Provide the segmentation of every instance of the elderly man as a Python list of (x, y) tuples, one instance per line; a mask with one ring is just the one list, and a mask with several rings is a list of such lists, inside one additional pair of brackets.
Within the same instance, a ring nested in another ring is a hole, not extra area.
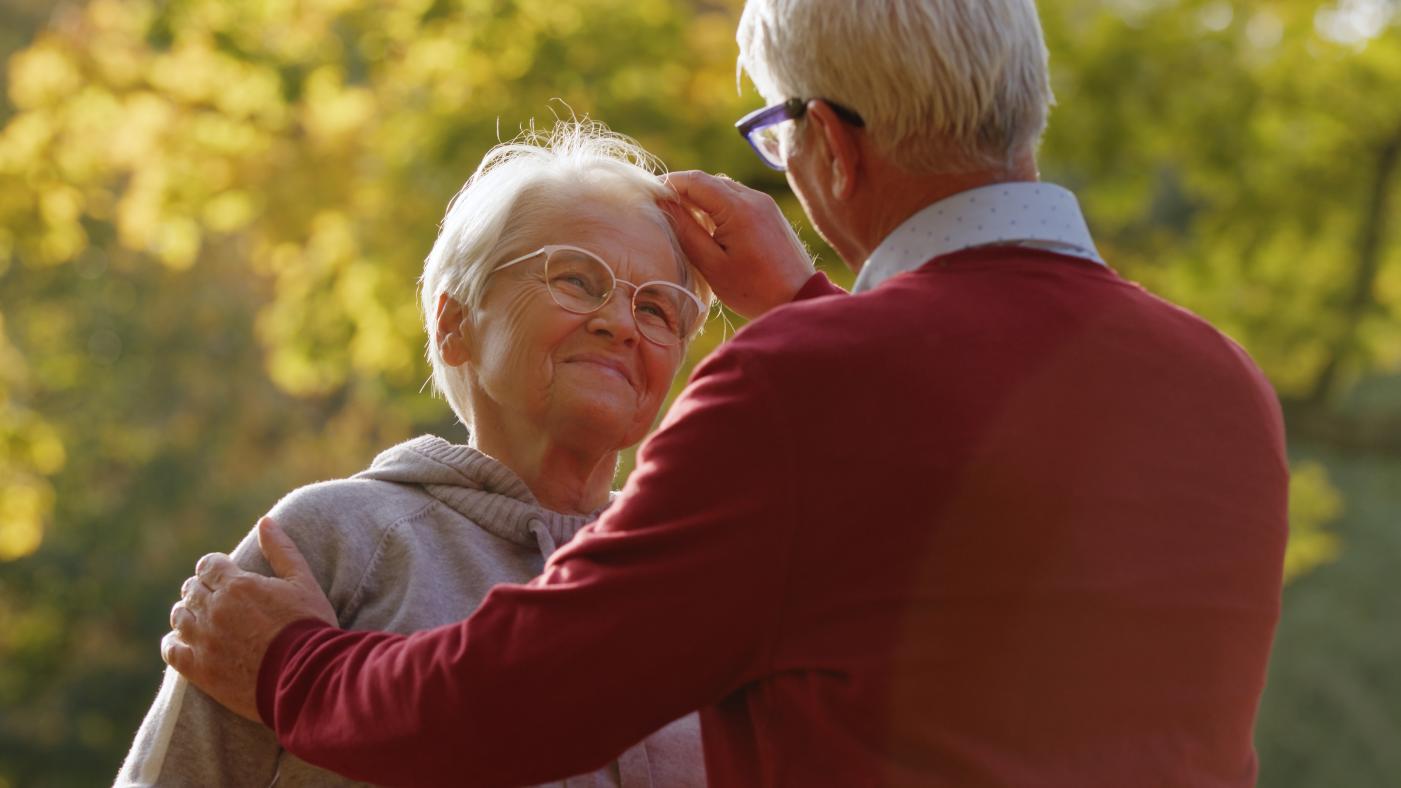
[(1279, 605), (1287, 478), (1280, 414), (1270, 387), (1242, 350), (1201, 320), (1121, 279), (1102, 262), (1071, 194), (1036, 181), (1035, 149), (1050, 102), (1044, 45), (1032, 0), (750, 0), (740, 25), (741, 64), (773, 105), (745, 119), (740, 128), (770, 165), (785, 170), (810, 219), (859, 275), (851, 296), (816, 275), (771, 201), (735, 183), (695, 172), (672, 176), (683, 243), (721, 296), (757, 319), (698, 368), (614, 506), (525, 586), (498, 587), (468, 621), (411, 636), (340, 630), (325, 621), (324, 601), (276, 526), (262, 524), (263, 549), (286, 581), (243, 575), (218, 555), (203, 559), (162, 650), (172, 665), (234, 709), (269, 724), (290, 752), (353, 777), (392, 784), (519, 784), (582, 772), (601, 764), (667, 721), (701, 708), (708, 776), (717, 785), (920, 785), (925, 786), (1252, 785), (1257, 770), (1251, 734)]

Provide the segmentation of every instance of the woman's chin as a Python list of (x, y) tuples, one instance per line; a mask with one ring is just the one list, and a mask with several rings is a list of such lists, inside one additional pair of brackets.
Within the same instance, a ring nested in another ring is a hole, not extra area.
[(645, 425), (650, 422), (639, 420), (636, 402), (623, 403), (618, 397), (602, 396), (592, 396), (557, 404), (565, 406), (557, 409), (555, 421), (557, 432), (563, 431), (569, 434), (570, 442), (579, 445), (583, 444), (599, 451), (619, 451), (641, 440), (645, 433)]

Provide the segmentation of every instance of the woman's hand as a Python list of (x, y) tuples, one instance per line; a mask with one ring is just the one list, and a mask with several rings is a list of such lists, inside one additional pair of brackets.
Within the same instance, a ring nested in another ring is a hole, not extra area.
[(805, 248), (771, 196), (742, 185), (730, 178), (694, 171), (666, 174), (665, 181), (677, 195), (677, 202), (662, 205), (672, 218), (683, 250), (707, 280), (722, 303), (751, 320), (774, 307), (789, 303), (814, 273), (814, 265)]
[(285, 626), (300, 619), (315, 618), (336, 625), (336, 614), (297, 547), (271, 518), (264, 517), (258, 524), (258, 544), (278, 577), (267, 577), (241, 570), (225, 553), (206, 554), (196, 565), (196, 575), (184, 581), (181, 599), (172, 609), (170, 622), (173, 630), (162, 641), (162, 658), (173, 668), (233, 712), (261, 724), (256, 704), (256, 685), (262, 658), (274, 638)]

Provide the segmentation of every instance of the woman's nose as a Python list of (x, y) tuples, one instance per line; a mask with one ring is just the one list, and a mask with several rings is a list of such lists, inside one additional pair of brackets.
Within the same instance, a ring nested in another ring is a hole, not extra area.
[(635, 344), (640, 336), (632, 312), (631, 299), (627, 297), (622, 289), (614, 290), (611, 298), (595, 312), (591, 314), (586, 326), (591, 333), (607, 336), (615, 341), (621, 342), (628, 346)]

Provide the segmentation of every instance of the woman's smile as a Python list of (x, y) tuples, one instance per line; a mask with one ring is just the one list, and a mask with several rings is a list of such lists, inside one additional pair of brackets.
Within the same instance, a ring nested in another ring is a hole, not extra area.
[(586, 365), (595, 369), (601, 370), (605, 373), (619, 378), (635, 389), (637, 385), (636, 376), (631, 364), (620, 358), (597, 353), (579, 353), (565, 359), (563, 363)]

